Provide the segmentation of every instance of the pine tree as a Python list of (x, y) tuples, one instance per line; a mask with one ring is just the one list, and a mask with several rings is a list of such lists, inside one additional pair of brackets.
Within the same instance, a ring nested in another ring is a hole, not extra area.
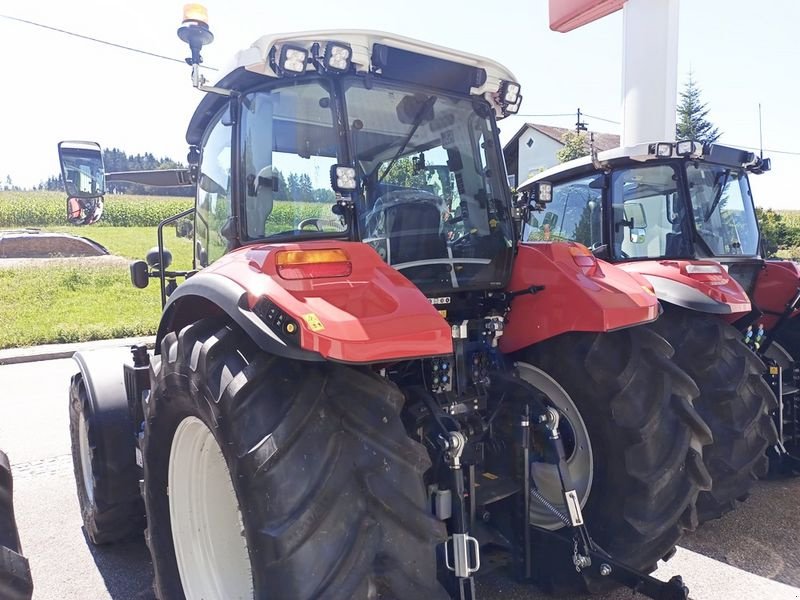
[(721, 131), (706, 118), (709, 112), (707, 105), (700, 100), (701, 90), (693, 78), (690, 70), (684, 89), (680, 94), (680, 99), (677, 109), (676, 140), (694, 140), (706, 143), (714, 143), (721, 135)]

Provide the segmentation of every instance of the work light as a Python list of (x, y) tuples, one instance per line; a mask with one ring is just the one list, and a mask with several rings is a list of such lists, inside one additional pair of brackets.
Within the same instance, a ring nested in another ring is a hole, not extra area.
[(501, 96), (504, 103), (510, 105), (516, 104), (518, 100), (521, 88), (519, 84), (511, 81), (504, 81), (501, 86)]
[(341, 165), (334, 165), (331, 169), (331, 180), (332, 186), (335, 190), (348, 192), (356, 189), (356, 170), (352, 167)]
[(517, 114), (520, 109), (522, 98), (520, 94), (517, 100), (514, 104), (510, 104), (505, 107), (505, 113), (510, 115)]
[(656, 155), (660, 157), (670, 157), (672, 154), (672, 143), (658, 143), (656, 146)]
[(337, 72), (345, 72), (349, 70), (352, 56), (352, 51), (349, 45), (336, 42), (330, 42), (325, 46), (324, 61), (325, 68), (330, 71)]
[(303, 47), (288, 44), (284, 44), (281, 48), (278, 63), (279, 70), (281, 75), (296, 76), (305, 73), (308, 56), (308, 50)]

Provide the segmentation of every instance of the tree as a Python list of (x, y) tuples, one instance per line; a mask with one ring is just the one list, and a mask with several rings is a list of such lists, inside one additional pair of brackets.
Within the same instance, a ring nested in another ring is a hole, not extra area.
[(556, 152), (556, 156), (560, 163), (566, 162), (578, 158), (589, 155), (590, 151), (587, 134), (583, 132), (568, 131), (563, 135), (561, 139), (565, 146)]
[(706, 143), (714, 143), (722, 134), (707, 118), (709, 111), (706, 104), (701, 101), (701, 91), (690, 72), (684, 89), (680, 94), (680, 99), (677, 109), (676, 140), (694, 140)]
[(756, 208), (756, 216), (759, 222), (761, 237), (766, 258), (774, 258), (779, 249), (795, 246), (800, 242), (800, 232), (788, 225), (784, 220), (781, 214), (770, 209)]

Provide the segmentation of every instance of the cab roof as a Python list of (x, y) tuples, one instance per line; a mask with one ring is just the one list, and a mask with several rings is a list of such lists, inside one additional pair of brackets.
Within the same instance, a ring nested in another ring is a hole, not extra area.
[[(272, 51), (279, 52), (283, 45), (289, 44), (310, 49), (315, 43), (323, 47), (330, 41), (349, 45), (352, 51), (351, 61), (356, 74), (374, 73), (378, 78), (385, 72), (385, 68), (375, 64), (374, 54), (376, 47), (382, 46), (452, 63), (474, 69), (479, 74), (468, 88), (469, 94), (483, 97), (497, 110), (499, 106), (498, 97), (503, 81), (518, 82), (511, 71), (499, 63), (487, 58), (379, 30), (342, 30), (313, 31), (285, 34), (269, 34), (257, 39), (250, 47), (236, 53), (231, 63), (223, 70), (224, 74), (215, 86), (243, 90), (268, 81), (282, 78), (273, 69), (271, 58)], [(199, 105), (190, 122), (186, 137), (188, 144), (197, 145), (201, 142), (205, 124), (225, 105), (226, 97), (208, 92)], [(314, 66), (309, 64), (306, 71), (313, 72)]]

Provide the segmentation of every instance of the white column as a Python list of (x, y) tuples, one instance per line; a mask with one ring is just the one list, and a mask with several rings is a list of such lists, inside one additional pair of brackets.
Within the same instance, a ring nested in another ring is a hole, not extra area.
[(623, 53), (622, 94), (623, 103), (622, 146), (628, 146), (644, 142), (675, 140), (677, 81), (679, 0), (628, 0), (623, 7)]

